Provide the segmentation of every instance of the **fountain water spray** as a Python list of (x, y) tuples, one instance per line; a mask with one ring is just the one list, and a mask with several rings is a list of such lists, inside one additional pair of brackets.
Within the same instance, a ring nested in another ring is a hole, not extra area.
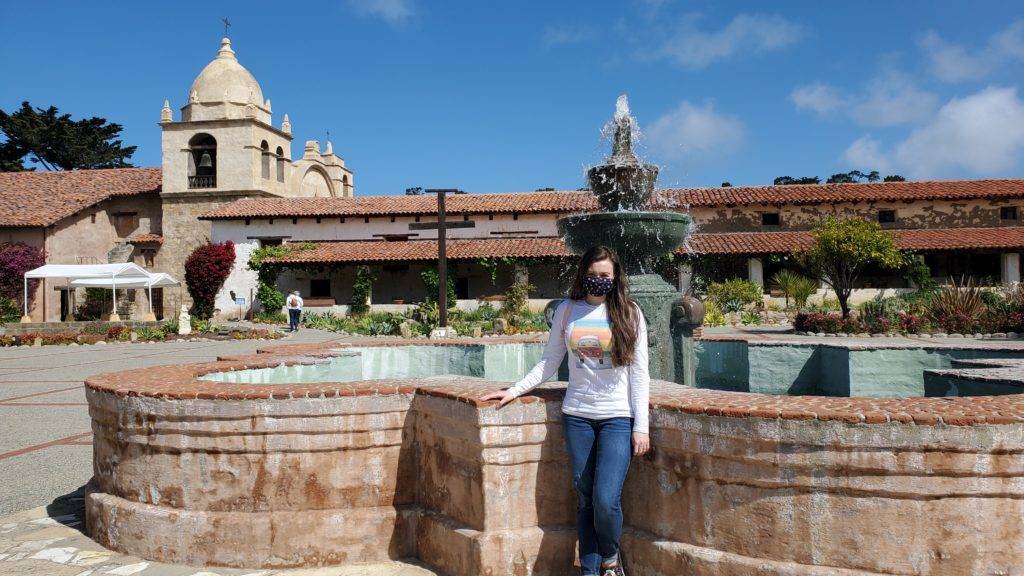
[(659, 170), (657, 166), (642, 162), (632, 150), (637, 123), (630, 113), (627, 97), (623, 95), (617, 99), (615, 115), (604, 131), (612, 133), (612, 152), (605, 163), (588, 169), (587, 175), (590, 187), (602, 211), (566, 216), (557, 221), (558, 229), (566, 244), (574, 253), (581, 254), (594, 245), (607, 245), (617, 252), (629, 279), (631, 297), (640, 307), (647, 321), (651, 377), (665, 380), (688, 381), (683, 370), (677, 376), (671, 319), (680, 316), (680, 293), (653, 270), (658, 258), (670, 253), (686, 240), (691, 224), (690, 216), (681, 212), (652, 210), (652, 197)]

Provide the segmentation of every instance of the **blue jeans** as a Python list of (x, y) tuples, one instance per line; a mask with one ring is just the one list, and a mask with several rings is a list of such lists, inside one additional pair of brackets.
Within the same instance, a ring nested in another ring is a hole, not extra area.
[(300, 322), (301, 309), (288, 309), (290, 330), (293, 331), (298, 330)]
[(596, 420), (563, 414), (562, 418), (567, 447), (572, 467), (574, 485), (577, 495), (577, 523), (580, 561), (583, 575), (599, 575), (601, 563), (617, 562), (623, 521), (621, 505), (621, 493), (631, 460), (632, 448), (632, 418), (620, 417)]

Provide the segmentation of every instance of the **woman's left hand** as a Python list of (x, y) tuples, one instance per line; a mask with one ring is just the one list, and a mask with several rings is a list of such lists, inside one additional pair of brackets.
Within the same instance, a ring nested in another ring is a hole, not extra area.
[(650, 442), (648, 433), (632, 432), (633, 456), (642, 456), (648, 452), (650, 448)]

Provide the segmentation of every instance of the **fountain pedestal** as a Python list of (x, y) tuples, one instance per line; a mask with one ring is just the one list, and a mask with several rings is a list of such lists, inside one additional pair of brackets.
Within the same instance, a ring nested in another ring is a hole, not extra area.
[(665, 211), (648, 211), (658, 172), (657, 166), (642, 163), (632, 150), (632, 137), (636, 121), (630, 116), (625, 96), (620, 96), (612, 125), (614, 129), (613, 152), (606, 163), (588, 170), (588, 181), (603, 211), (567, 216), (556, 221), (559, 233), (573, 253), (581, 254), (593, 246), (604, 245), (615, 250), (627, 274), (631, 297), (640, 307), (648, 324), (649, 370), (651, 379), (676, 380), (675, 357), (671, 327), (672, 308), (682, 294), (653, 271), (658, 258), (670, 253), (684, 241), (689, 232), (691, 219), (687, 214)]

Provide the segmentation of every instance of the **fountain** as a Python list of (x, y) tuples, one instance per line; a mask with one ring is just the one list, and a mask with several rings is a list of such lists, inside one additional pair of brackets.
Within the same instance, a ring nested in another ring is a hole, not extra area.
[(607, 245), (618, 253), (629, 279), (631, 296), (641, 308), (647, 321), (651, 379), (675, 380), (674, 355), (670, 330), (670, 317), (673, 306), (680, 297), (678, 291), (654, 271), (654, 262), (683, 243), (690, 229), (691, 219), (687, 214), (667, 211), (651, 211), (651, 199), (658, 173), (658, 166), (642, 163), (633, 150), (632, 143), (637, 124), (629, 111), (627, 96), (623, 95), (617, 99), (615, 115), (608, 128), (613, 135), (612, 154), (604, 164), (590, 168), (586, 177), (603, 211), (566, 216), (557, 221), (558, 230), (568, 247), (579, 255), (594, 245)]

